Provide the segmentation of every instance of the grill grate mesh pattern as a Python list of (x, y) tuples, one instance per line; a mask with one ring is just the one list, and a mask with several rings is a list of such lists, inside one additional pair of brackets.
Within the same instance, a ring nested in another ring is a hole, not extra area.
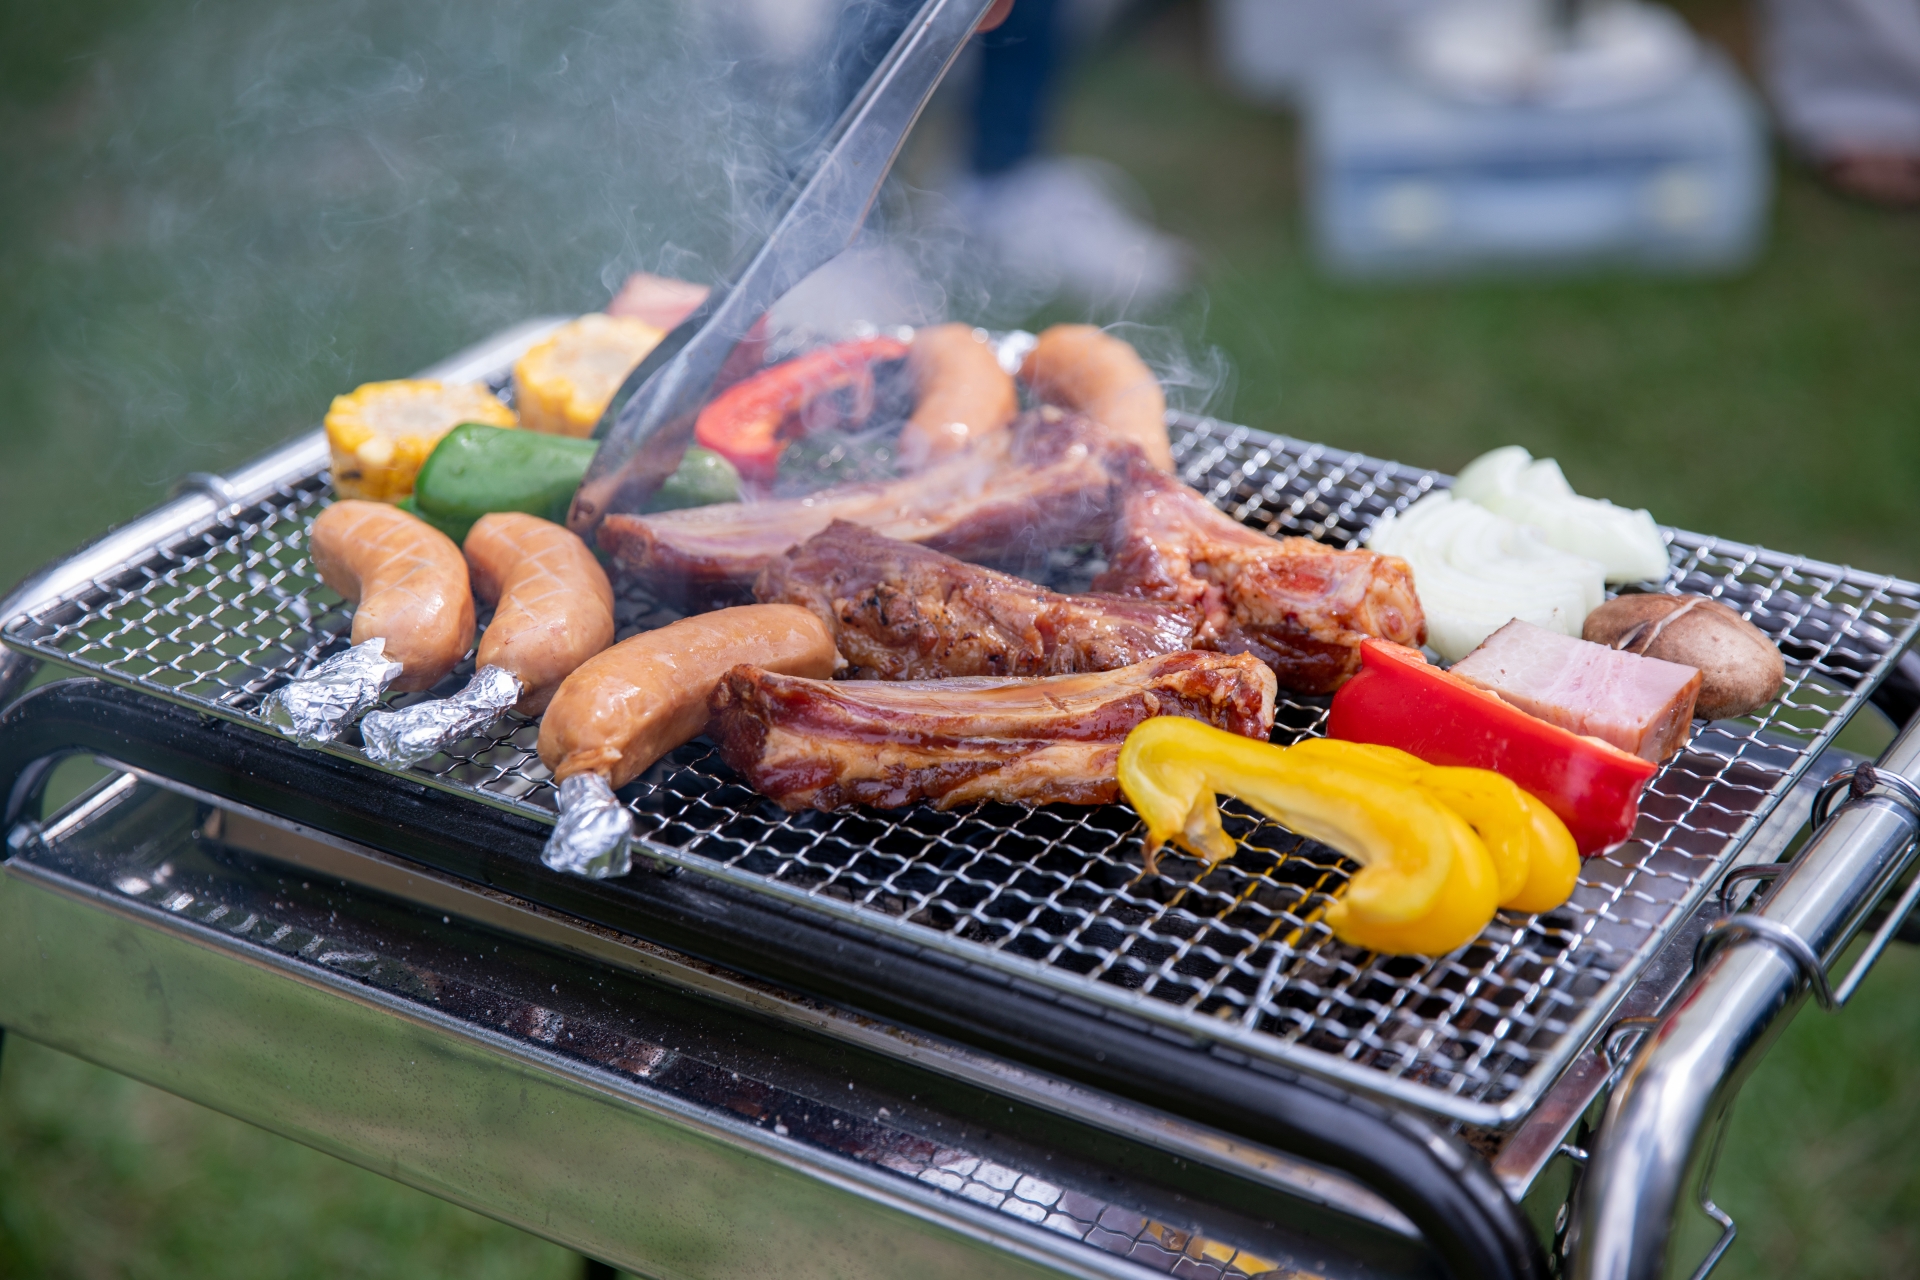
[[(690, 868), (898, 936), (990, 972), (1260, 1061), (1291, 1065), (1472, 1124), (1505, 1125), (1526, 1112), (1593, 1032), (1637, 973), (1910, 640), (1920, 619), (1920, 586), (1697, 535), (1673, 532), (1669, 588), (1717, 597), (1748, 617), (1782, 645), (1789, 678), (1782, 696), (1756, 717), (1697, 726), (1692, 743), (1649, 784), (1634, 841), (1587, 863), (1570, 904), (1538, 918), (1502, 913), (1474, 943), (1447, 957), (1380, 957), (1335, 942), (1317, 914), (1347, 874), (1339, 857), (1231, 804), (1223, 806), (1241, 852), (1212, 871), (1170, 855), (1155, 876), (1142, 871), (1138, 825), (1129, 809), (982, 805), (946, 814), (925, 808), (788, 815), (751, 792), (699, 741), (675, 752), (626, 789), (643, 841), (660, 864)], [(350, 613), (312, 574), (304, 528), (327, 494), (324, 475), (294, 477), (268, 501), (227, 514), (6, 628), (6, 642), (52, 661), (248, 722), (267, 690), (344, 645)], [(1254, 529), (1354, 546), (1386, 511), (1403, 509), (1446, 477), (1208, 420), (1181, 418), (1173, 435), (1184, 478)], [(555, 790), (533, 751), (538, 724), (513, 716), (410, 773), (412, 777), (499, 807), (550, 817)], [(1325, 700), (1281, 698), (1276, 741), (1319, 732)], [(619, 601), (623, 635), (674, 617), (630, 587)], [(1099, 567), (1087, 551), (1055, 555), (1054, 585), (1081, 586)], [(471, 674), (464, 666), (438, 694)]]

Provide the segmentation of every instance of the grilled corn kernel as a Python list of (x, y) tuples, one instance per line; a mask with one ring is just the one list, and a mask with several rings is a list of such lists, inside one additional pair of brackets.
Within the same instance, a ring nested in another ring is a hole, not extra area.
[(369, 383), (334, 399), (324, 422), (331, 450), (333, 484), (340, 497), (396, 502), (412, 492), (415, 475), (444, 434), (465, 421), (510, 428), (516, 424), (515, 414), (480, 383), (445, 385), (438, 381), (400, 381)]
[(558, 329), (550, 338), (530, 349), (514, 367), (515, 398), (523, 426), (531, 430), (580, 437), (589, 435), (627, 374), (659, 343), (665, 331), (636, 318), (595, 313), (584, 316)]

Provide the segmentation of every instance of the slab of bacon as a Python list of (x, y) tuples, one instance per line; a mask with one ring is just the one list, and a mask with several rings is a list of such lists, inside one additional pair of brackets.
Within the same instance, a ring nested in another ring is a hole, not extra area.
[(945, 554), (889, 538), (842, 520), (771, 563), (756, 582), (755, 597), (763, 603), (789, 603), (809, 609), (827, 624), (847, 665), (842, 677), (908, 680), (974, 676), (1045, 676), (1109, 670), (1192, 648), (1200, 613), (1190, 606), (1109, 595), (1070, 595), (1053, 592), (1018, 577), (965, 563)]
[(708, 730), (727, 762), (758, 791), (788, 809), (831, 810), (855, 804), (893, 808), (924, 801), (946, 808), (985, 799), (1013, 802), (1097, 804), (1117, 800), (1116, 764), (1121, 743), (1132, 727), (1155, 714), (1183, 715), (1262, 740), (1271, 732), (1276, 682), (1268, 669), (1251, 657), (1186, 652), (1100, 673), (1034, 679), (972, 678), (920, 682), (826, 681), (780, 676), (747, 665), (733, 668), (712, 695)]
[(1365, 551), (1342, 551), (1303, 537), (1273, 538), (1246, 527), (1210, 504), (1202, 495), (1136, 457), (1127, 461), (1119, 505), (1106, 537), (1109, 569), (1094, 582), (1094, 590), (1190, 604), (1203, 612), (1195, 647), (1257, 656), (1271, 667), (1283, 687), (1306, 694), (1330, 693), (1359, 669), (1359, 643), (1368, 636), (1416, 647), (1425, 640), (1425, 622), (1404, 560)]
[(1452, 674), (1493, 693), (1531, 715), (1583, 735), (1594, 737), (1655, 764), (1663, 761), (1686, 744), (1703, 675), (1694, 668), (1562, 635), (1516, 618), (1497, 631), (1450, 669)]
[(1048, 408), (1022, 415), (1009, 431), (994, 433), (978, 445), (898, 481), (833, 487), (804, 498), (714, 505), (647, 515), (609, 515), (600, 528), (598, 542), (622, 570), (665, 594), (699, 599), (746, 591), (771, 560), (842, 519), (899, 540), (929, 546), (962, 559), (1001, 562), (1036, 561), (1052, 548), (1098, 539), (1107, 525), (1116, 468), (1111, 455), (1125, 448), (1090, 420)]

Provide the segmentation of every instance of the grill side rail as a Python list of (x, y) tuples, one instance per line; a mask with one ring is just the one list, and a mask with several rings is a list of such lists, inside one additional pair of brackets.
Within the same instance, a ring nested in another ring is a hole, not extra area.
[(30, 811), (52, 765), (65, 754), (90, 753), (256, 809), (799, 992), (960, 1042), (1340, 1171), (1371, 1188), (1415, 1225), (1453, 1274), (1464, 1277), (1532, 1277), (1546, 1274), (1542, 1244), (1483, 1159), (1451, 1132), (1410, 1111), (1373, 1102), (1312, 1079), (1238, 1061), (1210, 1046), (1184, 1041), (903, 946), (899, 942), (700, 877), (639, 871), (622, 882), (597, 883), (547, 875), (537, 862), (545, 825), (368, 771), (325, 753), (296, 751), (264, 734), (90, 678), (45, 684), (0, 714), (0, 783), (8, 787), (8, 826)]

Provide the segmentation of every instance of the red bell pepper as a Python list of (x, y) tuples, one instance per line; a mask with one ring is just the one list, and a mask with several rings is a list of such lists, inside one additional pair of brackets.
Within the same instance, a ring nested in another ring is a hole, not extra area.
[(1362, 645), (1362, 668), (1334, 695), (1327, 731), (1328, 737), (1400, 748), (1434, 765), (1478, 767), (1498, 772), (1545, 803), (1564, 821), (1582, 855), (1590, 856), (1629, 839), (1636, 820), (1638, 798), (1658, 766), (1612, 746), (1533, 717), (1492, 694), (1429, 664), (1417, 650), (1368, 638)]
[(838, 343), (800, 355), (739, 381), (716, 396), (697, 416), (695, 434), (698, 445), (724, 455), (746, 479), (771, 482), (788, 441), (805, 431), (805, 410), (823, 395), (851, 389), (855, 403), (854, 418), (862, 418), (872, 409), (874, 363), (905, 358), (909, 345), (891, 338), (878, 337)]

